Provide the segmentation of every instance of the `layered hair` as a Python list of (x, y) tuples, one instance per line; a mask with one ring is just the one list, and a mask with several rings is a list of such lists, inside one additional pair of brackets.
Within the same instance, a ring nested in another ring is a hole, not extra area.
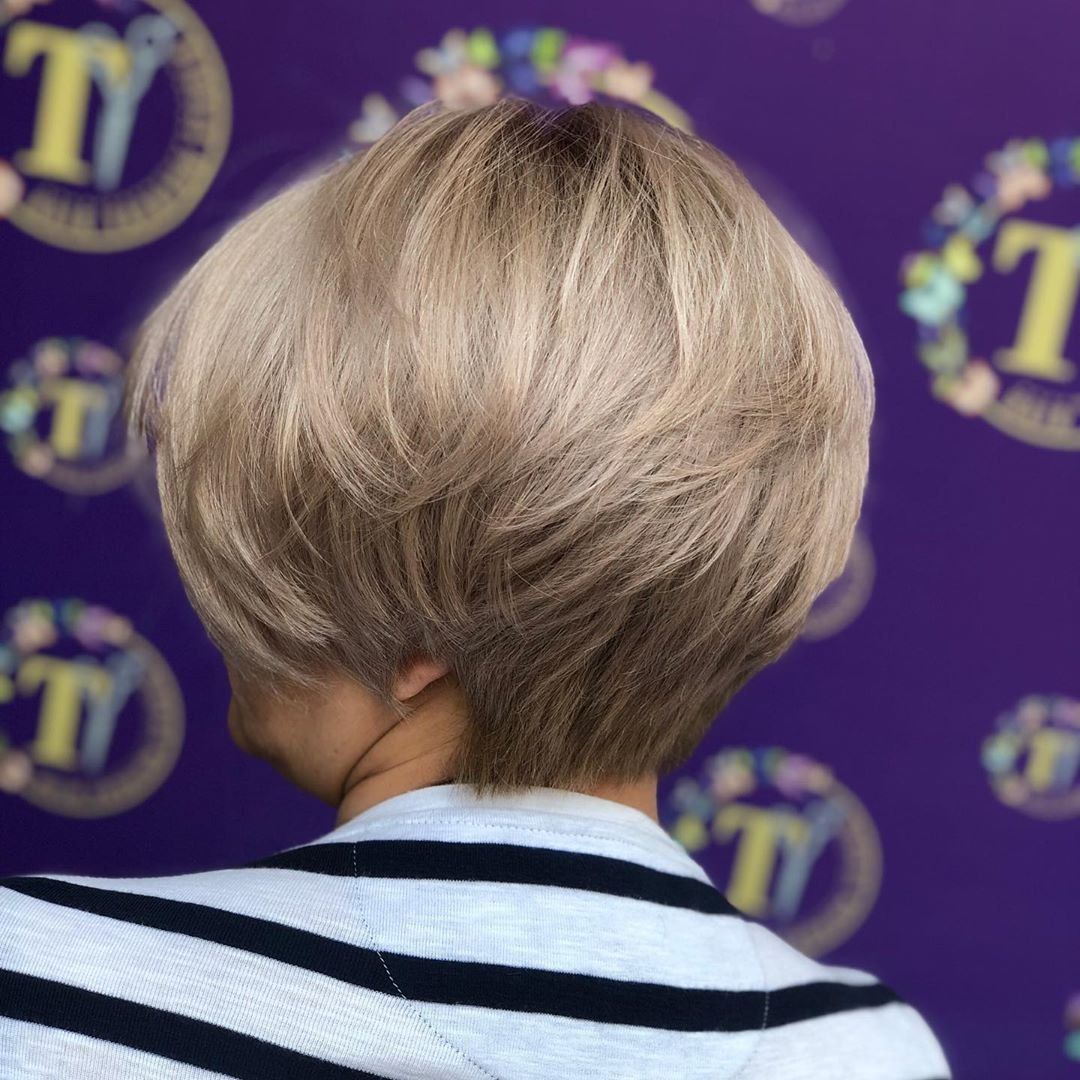
[(399, 666), (419, 652), (448, 662), (465, 695), (469, 715), (453, 778), (485, 790), (535, 785), (570, 788), (667, 770), (685, 761), (737, 689), (796, 640), (815, 598), (844, 569), (865, 488), (874, 387), (863, 344), (837, 293), (725, 155), (705, 141), (632, 106), (598, 103), (552, 109), (513, 96), (482, 107), (419, 106), (367, 149), (303, 178), (236, 223), (183, 277), (143, 323), (133, 361), (128, 406), (133, 428), (153, 442), (166, 531), (190, 600), (233, 671), (269, 691), (315, 690), (331, 676), (355, 679), (404, 716), (390, 689)]

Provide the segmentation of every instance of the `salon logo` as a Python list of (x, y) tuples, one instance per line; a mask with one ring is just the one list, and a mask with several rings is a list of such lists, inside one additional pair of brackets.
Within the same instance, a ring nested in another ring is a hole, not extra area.
[(454, 108), (487, 105), (509, 94), (554, 103), (582, 104), (602, 95), (649, 109), (674, 126), (690, 131), (692, 125), (687, 114), (653, 86), (654, 70), (646, 61), (630, 62), (616, 43), (582, 37), (555, 27), (515, 27), (497, 36), (485, 26), (468, 31), (459, 28), (448, 31), (437, 46), (421, 49), (415, 56), (415, 71), (400, 80), (396, 91), (389, 95), (370, 93), (362, 100), (362, 112), (348, 130), (352, 146), (373, 143), (411, 109), (435, 98)]
[(1063, 819), (1080, 815), (1080, 701), (1060, 695), (1033, 695), (1025, 696), (1015, 707), (997, 717), (995, 733), (985, 740), (982, 747), (982, 760), (994, 792), (1003, 803), (1032, 816), (1044, 819)]
[(860, 527), (855, 531), (848, 560), (840, 576), (821, 593), (813, 605), (801, 635), (803, 640), (816, 641), (835, 635), (852, 623), (867, 606), (873, 589), (876, 571), (874, 553), (868, 538)]
[(43, 339), (7, 369), (6, 387), (0, 390), (0, 432), (4, 432), (11, 457), (20, 470), (67, 492), (95, 495), (124, 485), (144, 458), (141, 442), (127, 438), (118, 414), (123, 392), (124, 361), (115, 350), (93, 341), (77, 337)]
[(28, 234), (57, 247), (88, 252), (118, 251), (144, 245), (177, 227), (199, 203), (220, 167), (230, 137), (231, 103), (227, 74), (215, 43), (195, 13), (181, 0), (0, 0), (0, 76), (4, 84), (6, 129), (14, 141), (0, 148), (0, 215)]
[(130, 622), (107, 609), (72, 599), (54, 602), (34, 599), (24, 601), (6, 614), (0, 648), (0, 792), (17, 795), (42, 808), (66, 816), (90, 818), (117, 814), (144, 801), (164, 782), (177, 760), (184, 733), (184, 706), (172, 672), (158, 652), (134, 630)]
[(830, 769), (810, 758), (778, 748), (730, 748), (708, 758), (698, 778), (686, 776), (676, 782), (664, 804), (665, 826), (703, 865), (733, 905), (749, 917), (767, 924), (806, 955), (821, 956), (849, 938), (866, 918), (878, 895), (883, 868), (878, 833), (866, 809), (853, 793), (837, 781)]
[(846, 6), (848, 0), (751, 0), (752, 6), (760, 13), (771, 17), (781, 22), (796, 26), (807, 26), (819, 24), (829, 19)]
[(968, 186), (948, 185), (924, 227), (925, 248), (906, 257), (901, 265), (900, 307), (918, 327), (918, 355), (930, 375), (931, 393), (965, 417), (978, 417), (1007, 434), (1038, 447), (1080, 451), (1080, 375), (1069, 353), (1076, 355), (1075, 312), (1080, 276), (1080, 138), (1038, 139), (1015, 140), (986, 158), (984, 168)]

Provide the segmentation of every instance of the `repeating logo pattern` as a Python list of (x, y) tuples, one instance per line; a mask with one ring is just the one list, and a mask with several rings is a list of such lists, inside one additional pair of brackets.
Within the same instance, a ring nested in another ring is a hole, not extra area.
[(6, 109), (23, 120), (10, 125), (25, 141), (0, 148), (0, 215), (31, 236), (64, 249), (99, 252), (129, 249), (156, 239), (183, 221), (202, 198), (220, 167), (231, 135), (231, 101), (228, 77), (218, 49), (201, 21), (182, 0), (4, 0), (0, 5), (0, 52)]
[[(1080, 189), (1080, 138), (1014, 140), (986, 158), (985, 167), (968, 186), (949, 184), (924, 227), (927, 248), (907, 256), (901, 264), (900, 308), (918, 324), (918, 356), (931, 375), (932, 394), (966, 417), (979, 417), (1009, 435), (1040, 447), (1080, 451), (1080, 397), (1076, 364), (1065, 356), (1080, 280), (1080, 233), (1072, 221), (1045, 220), (1053, 207), (1049, 204), (1036, 215), (1032, 207), (1055, 196), (1074, 214), (1077, 206), (1061, 194)], [(989, 289), (988, 277), (1020, 274), (1031, 264), (1012, 342), (994, 340), (994, 352), (985, 353), (986, 337), (969, 313), (969, 301), (978, 289)]]
[(791, 944), (810, 956), (822, 955), (850, 937), (866, 918), (880, 890), (882, 858), (878, 833), (868, 812), (855, 795), (837, 780), (831, 769), (807, 756), (775, 748), (727, 748), (707, 759), (698, 777), (683, 776), (675, 783), (663, 809), (665, 828), (705, 865), (733, 904), (748, 916), (767, 923)]
[(37, 342), (26, 355), (9, 366), (6, 390), (0, 391), (0, 431), (4, 431), (13, 461), (25, 473), (71, 493), (93, 494), (111, 490), (125, 483), (146, 457), (140, 442), (128, 438), (118, 417), (123, 391), (124, 360), (114, 349), (81, 337), (53, 337)]
[(58, 600), (28, 599), (7, 612), (0, 649), (0, 789), (57, 814), (91, 818), (121, 813), (145, 800), (163, 783), (178, 758), (184, 734), (184, 708), (172, 671), (154, 647), (136, 632), (129, 621), (106, 608), (74, 599)]
[(416, 71), (401, 80), (395, 94), (370, 93), (362, 101), (362, 112), (348, 130), (353, 143), (363, 145), (373, 142), (392, 127), (403, 114), (428, 101), (438, 99), (455, 108), (489, 104), (508, 94), (580, 105), (601, 94), (647, 108), (675, 126), (691, 130), (689, 115), (653, 86), (654, 68), (644, 61), (630, 62), (617, 44), (570, 34), (561, 28), (521, 26), (497, 35), (485, 27), (449, 30), (437, 46), (421, 49), (415, 56)]
[(1013, 708), (1002, 713), (997, 719), (995, 733), (983, 741), (982, 760), (994, 792), (1003, 803), (1038, 818), (1064, 819), (1080, 813), (1080, 701), (1061, 695), (1031, 695), (1025, 697)]

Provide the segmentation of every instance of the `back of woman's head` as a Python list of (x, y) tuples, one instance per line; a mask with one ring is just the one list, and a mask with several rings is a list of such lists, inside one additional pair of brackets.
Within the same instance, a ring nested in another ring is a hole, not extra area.
[(555, 110), (510, 97), (490, 106), (453, 110), (430, 104), (413, 111), (369, 149), (283, 192), (236, 225), (199, 261), (145, 323), (133, 368), (132, 419), (154, 439), (166, 529), (190, 599), (233, 669), (269, 688), (314, 687), (329, 675), (348, 675), (387, 700), (397, 666), (417, 652), (449, 662), (470, 706), (456, 779), (483, 788), (528, 785), (563, 787), (648, 774), (683, 762), (734, 692), (796, 639), (814, 598), (843, 568), (863, 495), (874, 387), (861, 341), (834, 290), (719, 150), (639, 110), (595, 103)]

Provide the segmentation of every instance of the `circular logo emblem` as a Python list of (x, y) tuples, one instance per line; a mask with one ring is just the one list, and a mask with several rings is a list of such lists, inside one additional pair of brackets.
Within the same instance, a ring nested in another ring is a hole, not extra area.
[(0, 46), (7, 126), (14, 142), (0, 147), (0, 213), (25, 233), (60, 248), (90, 252), (118, 251), (144, 245), (175, 228), (199, 203), (220, 167), (230, 136), (231, 100), (227, 74), (219, 52), (204, 25), (182, 0), (0, 0)]
[(699, 776), (679, 778), (664, 803), (665, 826), (718, 882), (732, 904), (749, 917), (768, 924), (788, 942), (809, 956), (822, 955), (850, 937), (865, 919), (879, 894), (883, 860), (877, 830), (862, 803), (823, 765), (806, 756), (777, 748), (728, 748), (707, 759)]
[(1076, 348), (1072, 332), (1080, 269), (1080, 138), (1014, 140), (990, 156), (969, 186), (950, 184), (923, 227), (925, 247), (902, 260), (900, 308), (917, 323), (919, 358), (930, 374), (931, 393), (964, 416), (978, 417), (1012, 437), (1045, 448), (1080, 451), (1080, 389), (1076, 364), (1066, 356)]
[(1080, 702), (1060, 695), (1029, 695), (996, 719), (996, 732), (983, 742), (982, 760), (994, 792), (1003, 803), (1038, 818), (1047, 819), (1065, 819), (1080, 813)]
[(93, 494), (114, 489), (127, 481), (145, 457), (141, 442), (129, 439), (117, 418), (123, 392), (124, 361), (116, 351), (91, 340), (76, 337), (44, 339), (8, 368), (5, 390), (0, 390), (0, 430), (7, 435), (7, 445), (14, 462), (24, 472), (70, 493)]
[(60, 815), (89, 818), (117, 814), (145, 800), (163, 783), (176, 762), (183, 740), (184, 714), (182, 699), (174, 677), (161, 655), (122, 618), (105, 608), (70, 599), (55, 602), (33, 599), (22, 602), (6, 614), (0, 650), (0, 789)]
[(799, 26), (807, 26), (819, 24), (829, 19), (845, 6), (848, 0), (751, 0), (752, 5), (758, 12), (790, 25)]
[(868, 538), (862, 528), (856, 528), (848, 560), (841, 574), (819, 596), (812, 607), (801, 634), (802, 640), (815, 641), (832, 636), (850, 625), (866, 607), (872, 592), (876, 571), (874, 554)]
[(422, 49), (415, 56), (416, 70), (400, 81), (397, 92), (389, 96), (371, 92), (362, 100), (362, 112), (348, 130), (352, 143), (364, 145), (375, 141), (392, 127), (402, 115), (429, 100), (438, 99), (455, 108), (489, 104), (507, 94), (574, 104), (586, 103), (601, 94), (649, 109), (674, 126), (690, 131), (691, 121), (685, 112), (653, 87), (654, 70), (648, 62), (629, 62), (617, 44), (577, 36), (555, 27), (516, 27), (498, 36), (483, 27), (467, 31), (455, 28), (446, 33), (438, 46)]

